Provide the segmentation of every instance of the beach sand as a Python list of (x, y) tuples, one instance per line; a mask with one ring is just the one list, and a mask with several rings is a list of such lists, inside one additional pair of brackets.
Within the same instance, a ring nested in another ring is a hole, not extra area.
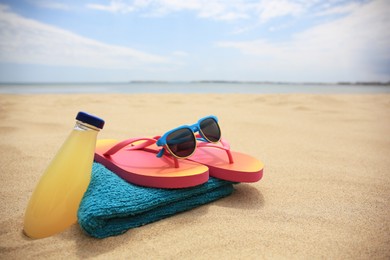
[[(145, 258), (186, 258), (213, 259), (235, 258), (248, 259), (271, 258), (390, 259), (390, 95), (326, 95), (288, 94), (266, 95), (224, 94), (207, 95), (197, 94), (96, 94), (40, 95), (0, 95), (0, 167), (1, 171), (0, 210), (0, 259), (37, 258), (79, 258), (94, 257), (104, 259)], [(86, 236), (77, 224), (62, 233), (45, 239), (31, 240), (22, 234), (24, 211), (34, 187), (52, 158), (73, 128), (75, 115), (80, 109), (106, 119), (106, 125), (97, 137), (121, 139), (161, 134), (179, 125), (192, 123), (204, 116), (213, 114), (219, 117), (223, 136), (230, 141), (232, 149), (253, 155), (265, 163), (263, 180), (253, 184), (237, 184), (231, 196), (184, 213), (129, 231), (122, 235), (100, 240)]]

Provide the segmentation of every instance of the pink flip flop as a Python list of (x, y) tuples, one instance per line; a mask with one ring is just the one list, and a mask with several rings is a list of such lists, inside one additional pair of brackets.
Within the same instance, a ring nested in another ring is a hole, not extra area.
[(209, 175), (216, 178), (236, 182), (257, 182), (262, 178), (264, 165), (261, 161), (249, 155), (243, 153), (231, 151), (229, 143), (222, 138), (219, 145), (213, 143), (201, 142), (197, 142), (197, 148), (192, 156), (186, 159), (188, 160), (205, 165), (209, 168)]
[(192, 161), (186, 160), (181, 160), (179, 165), (178, 160), (172, 156), (166, 155), (160, 158), (156, 158), (156, 150), (146, 148), (155, 143), (157, 139), (149, 138), (133, 138), (121, 142), (112, 139), (98, 140), (95, 152), (95, 161), (102, 164), (122, 178), (131, 183), (143, 186), (159, 188), (186, 188), (202, 184), (208, 181), (209, 175), (208, 167)]

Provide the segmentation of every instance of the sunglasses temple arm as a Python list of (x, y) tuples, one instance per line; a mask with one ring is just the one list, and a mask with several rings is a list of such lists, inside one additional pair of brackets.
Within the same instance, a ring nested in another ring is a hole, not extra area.
[(165, 151), (165, 148), (164, 148), (160, 149), (160, 150), (156, 156), (159, 158), (160, 158), (164, 155)]
[[(165, 148), (164, 148), (160, 149), (160, 150), (156, 156), (159, 158), (160, 158), (164, 155), (165, 151)], [(173, 156), (172, 155), (172, 160), (173, 158), (175, 168), (179, 168), (179, 163), (177, 158)]]

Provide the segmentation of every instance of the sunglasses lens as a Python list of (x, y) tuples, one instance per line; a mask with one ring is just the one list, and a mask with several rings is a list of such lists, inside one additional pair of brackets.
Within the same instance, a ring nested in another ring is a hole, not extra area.
[(166, 141), (167, 139), (167, 145), (172, 153), (178, 157), (183, 158), (190, 156), (194, 151), (196, 146), (196, 140), (193, 133), (190, 129), (186, 128), (184, 128), (176, 131), (168, 135)]
[(205, 138), (212, 142), (217, 142), (219, 141), (221, 136), (221, 132), (218, 124), (215, 119), (211, 118), (208, 118), (200, 122), (200, 127), (203, 134)]

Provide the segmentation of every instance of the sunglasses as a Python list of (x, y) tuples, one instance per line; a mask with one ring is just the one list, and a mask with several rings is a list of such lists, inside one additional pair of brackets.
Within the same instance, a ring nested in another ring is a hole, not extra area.
[[(162, 136), (157, 140), (156, 144), (163, 147), (156, 156), (158, 157), (162, 157), (165, 151), (168, 150), (170, 154), (177, 158), (186, 158), (190, 156), (195, 152), (197, 144), (197, 140), (205, 142), (213, 143), (217, 143), (221, 138), (221, 133), (217, 117), (213, 116), (208, 116), (201, 119), (196, 123), (192, 125), (188, 126), (187, 125), (179, 127), (169, 131)], [(194, 135), (199, 132), (200, 136), (198, 138)]]

